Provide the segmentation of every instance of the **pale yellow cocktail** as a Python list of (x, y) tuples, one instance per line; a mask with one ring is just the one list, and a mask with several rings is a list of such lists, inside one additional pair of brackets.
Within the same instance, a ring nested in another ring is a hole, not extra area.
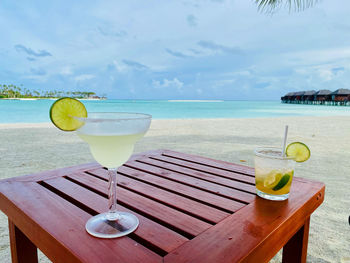
[(283, 169), (279, 170), (275, 169), (271, 170), (267, 169), (268, 170), (262, 170), (256, 169), (255, 174), (256, 188), (262, 192), (273, 195), (284, 195), (289, 193), (293, 178), (294, 170), (287, 170)]
[(143, 137), (144, 133), (126, 134), (90, 134), (77, 131), (78, 136), (89, 144), (91, 153), (96, 161), (105, 167), (109, 168), (113, 168), (118, 167), (125, 163), (129, 158), (133, 151), (135, 142)]
[(288, 199), (294, 173), (294, 158), (282, 156), (282, 150), (275, 148), (259, 148), (255, 150), (255, 175), (256, 187), (257, 195), (266, 199), (273, 200), (283, 200)]

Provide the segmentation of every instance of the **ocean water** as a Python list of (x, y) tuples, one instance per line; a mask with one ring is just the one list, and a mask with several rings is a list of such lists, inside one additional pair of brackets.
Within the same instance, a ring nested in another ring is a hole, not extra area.
[[(179, 119), (202, 118), (248, 118), (271, 117), (296, 116), (350, 116), (350, 107), (338, 106), (303, 105), (283, 104), (279, 101), (195, 101), (191, 100), (185, 101), (174, 100), (170, 101), (134, 100), (103, 100), (99, 101), (87, 100), (83, 100), (88, 112), (107, 112), (114, 111), (147, 113), (152, 115), (154, 119)], [(31, 123), (50, 122), (49, 115), (49, 110), (54, 100), (46, 99), (41, 100), (0, 100), (0, 123)]]

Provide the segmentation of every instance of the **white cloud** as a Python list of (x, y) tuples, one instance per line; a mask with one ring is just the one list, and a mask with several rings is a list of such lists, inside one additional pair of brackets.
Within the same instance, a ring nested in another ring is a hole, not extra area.
[(252, 76), (252, 72), (249, 70), (240, 70), (236, 71), (223, 74), (225, 75), (230, 76), (235, 76), (237, 77), (242, 76), (247, 77)]
[(326, 80), (324, 81), (329, 81), (333, 79), (334, 75), (332, 71), (329, 69), (320, 69), (319, 68), (318, 73), (321, 79)]
[(331, 63), (316, 65), (305, 66), (300, 68), (296, 68), (295, 70), (296, 74), (302, 75), (309, 78), (309, 79), (312, 78), (313, 80), (317, 79), (320, 81), (331, 81), (342, 76), (347, 69), (349, 69), (349, 62), (344, 64), (340, 62), (337, 63)]
[(181, 92), (184, 85), (185, 84), (176, 78), (173, 78), (173, 80), (169, 80), (165, 78), (162, 82), (160, 81), (153, 81), (152, 84), (155, 88), (160, 89), (174, 89), (180, 92)]
[(60, 74), (63, 75), (68, 76), (73, 74), (73, 72), (70, 66), (65, 66), (61, 69)]
[(214, 85), (216, 88), (219, 87), (230, 85), (231, 85), (237, 80), (235, 79), (224, 79), (216, 81), (216, 83)]
[(89, 74), (83, 74), (79, 75), (74, 78), (76, 82), (77, 81), (84, 81), (89, 80), (95, 78), (95, 75)]
[(117, 71), (121, 73), (124, 73), (128, 71), (128, 66), (126, 64), (119, 62), (116, 60), (114, 60), (113, 63), (114, 66)]
[(318, 49), (304, 50), (302, 51), (285, 53), (283, 56), (290, 64), (304, 65), (313, 64), (320, 64), (333, 62), (346, 59), (350, 59), (350, 47), (338, 47), (340, 48)]

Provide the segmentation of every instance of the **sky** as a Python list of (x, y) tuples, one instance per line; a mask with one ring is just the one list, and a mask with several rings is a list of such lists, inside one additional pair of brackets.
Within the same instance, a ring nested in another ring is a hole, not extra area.
[(15, 84), (31, 90), (92, 91), (112, 99), (214, 99), (237, 100), (276, 100), (291, 91), (350, 88), (350, 2), (345, 0), (324, 0), (301, 12), (289, 12), (288, 8), (282, 7), (273, 14), (259, 12), (254, 0), (202, 0), (164, 1), (158, 0), (138, 1), (134, 0), (94, 1), (14, 1), (6, 0), (0, 2), (0, 84)]

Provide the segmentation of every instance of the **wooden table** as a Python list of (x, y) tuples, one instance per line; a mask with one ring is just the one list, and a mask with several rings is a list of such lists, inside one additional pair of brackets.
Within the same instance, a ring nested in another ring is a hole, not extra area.
[(0, 184), (0, 208), (9, 218), (10, 241), (13, 262), (37, 262), (37, 247), (54, 262), (197, 262), (203, 263), (230, 262), (268, 262), (283, 246), (283, 262), (306, 262), (310, 214), (323, 202), (325, 184), (300, 178), (294, 178), (289, 200), (280, 202), (265, 200), (255, 195), (254, 176), (254, 168), (167, 150), (159, 150), (133, 156), (118, 172), (118, 202), (120, 211), (131, 211), (140, 219), (140, 225), (135, 232), (125, 237), (114, 239), (100, 239), (90, 236), (85, 230), (85, 223), (91, 216), (107, 210), (107, 171), (95, 163), (83, 165), (3, 180)]

